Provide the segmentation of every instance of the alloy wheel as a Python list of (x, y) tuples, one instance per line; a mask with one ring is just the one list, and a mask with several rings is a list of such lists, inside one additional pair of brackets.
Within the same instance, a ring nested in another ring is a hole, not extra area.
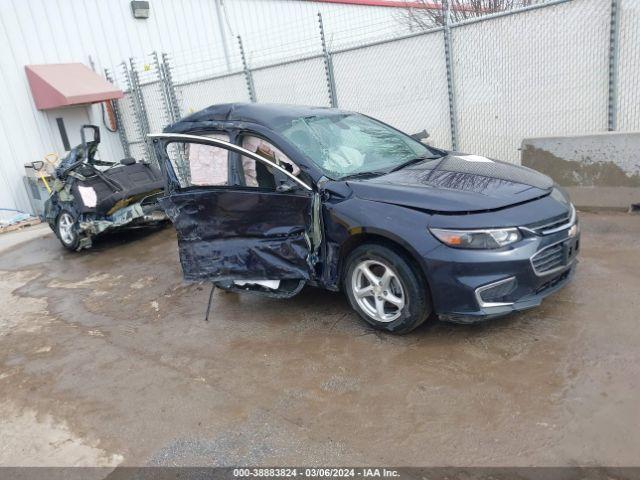
[(391, 267), (377, 260), (363, 260), (354, 268), (351, 280), (352, 293), (359, 307), (369, 316), (378, 322), (389, 323), (399, 318), (405, 305), (405, 294), (401, 281)]
[(65, 245), (71, 245), (74, 241), (75, 237), (74, 226), (75, 222), (72, 216), (68, 212), (63, 212), (60, 216), (58, 222), (58, 231), (60, 238)]

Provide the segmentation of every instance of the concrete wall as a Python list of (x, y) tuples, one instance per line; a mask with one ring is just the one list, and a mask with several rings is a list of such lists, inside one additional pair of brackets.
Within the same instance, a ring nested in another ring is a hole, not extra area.
[(632, 133), (609, 133), (575, 136), (524, 139), (522, 143), (522, 164), (540, 171), (550, 176), (569, 191), (575, 204), (583, 207), (628, 209), (631, 204), (640, 203), (640, 132)]

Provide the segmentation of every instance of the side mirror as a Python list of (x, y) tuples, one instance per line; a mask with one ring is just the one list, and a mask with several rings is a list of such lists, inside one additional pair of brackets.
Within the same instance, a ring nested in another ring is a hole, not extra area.
[(427, 129), (423, 129), (421, 132), (415, 133), (411, 135), (410, 136), (414, 139), (421, 142), (426, 139), (430, 137), (430, 134), (425, 130)]
[[(80, 132), (81, 134), (81, 140), (83, 145), (89, 142), (93, 142), (100, 143), (100, 131), (98, 126), (89, 124), (82, 125)], [(93, 139), (88, 139), (85, 132), (87, 129), (93, 133)]]

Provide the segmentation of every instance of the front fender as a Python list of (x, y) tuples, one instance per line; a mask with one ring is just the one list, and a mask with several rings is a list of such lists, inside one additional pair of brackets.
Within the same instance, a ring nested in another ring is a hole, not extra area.
[(337, 289), (341, 270), (340, 259), (344, 257), (344, 251), (355, 237), (362, 235), (385, 239), (401, 247), (414, 259), (427, 278), (429, 278), (427, 266), (424, 259), (430, 251), (439, 246), (439, 242), (429, 234), (427, 228), (431, 217), (428, 213), (396, 205), (351, 197), (336, 203), (328, 202), (323, 205), (323, 211), (326, 237), (325, 260), (325, 268), (322, 280), (325, 288)]

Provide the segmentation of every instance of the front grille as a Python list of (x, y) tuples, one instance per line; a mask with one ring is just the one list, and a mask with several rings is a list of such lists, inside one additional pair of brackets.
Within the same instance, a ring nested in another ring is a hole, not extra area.
[(531, 230), (538, 234), (543, 234), (543, 232), (557, 228), (569, 223), (572, 213), (570, 210), (570, 212), (537, 222), (525, 226)]
[(539, 287), (538, 288), (535, 293), (538, 294), (542, 293), (547, 290), (553, 287), (564, 280), (569, 276), (570, 272), (569, 269), (561, 274), (549, 281), (543, 284)]
[(531, 260), (535, 271), (539, 274), (543, 274), (559, 267), (562, 267), (564, 263), (564, 248), (562, 243), (557, 244), (542, 250), (533, 256)]

